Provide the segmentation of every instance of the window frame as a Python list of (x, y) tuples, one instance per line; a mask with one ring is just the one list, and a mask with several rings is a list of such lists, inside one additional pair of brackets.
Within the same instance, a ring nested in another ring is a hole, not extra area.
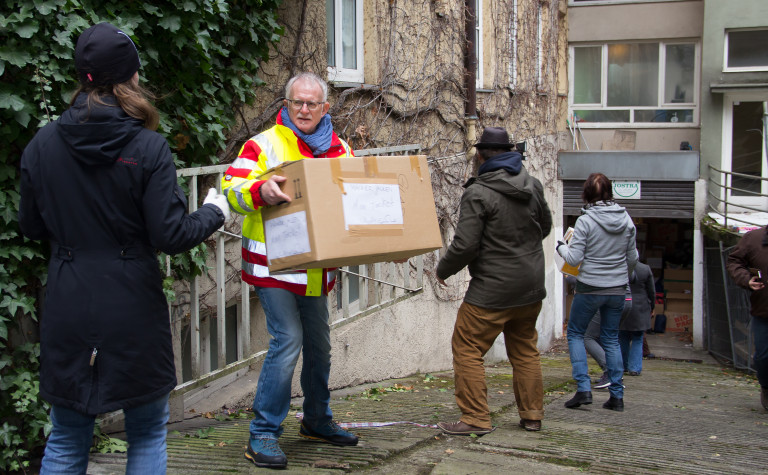
[(483, 68), (484, 60), (482, 27), (483, 25), (483, 0), (475, 0), (475, 34), (476, 64), (476, 89), (483, 89)]
[(755, 28), (726, 29), (724, 33), (723, 52), (723, 72), (763, 72), (768, 71), (768, 64), (760, 66), (734, 67), (728, 67), (729, 51), (729, 38), (731, 33), (735, 33), (751, 31), (768, 31), (768, 28), (764, 27), (757, 27)]
[[(363, 31), (364, 25), (363, 18), (363, 0), (355, 0), (355, 50), (357, 67), (355, 69), (328, 65), (327, 69), (329, 82), (335, 82), (364, 83), (364, 38)], [(341, 6), (342, 0), (332, 0), (334, 5), (334, 54), (337, 64), (343, 56), (342, 34), (341, 23), (342, 10)], [(325, 33), (330, 36), (330, 31)]]
[[(568, 99), (569, 117), (573, 117), (574, 110), (619, 111), (629, 111), (629, 122), (579, 122), (580, 128), (614, 128), (621, 127), (644, 128), (683, 128), (698, 127), (700, 119), (700, 69), (701, 43), (695, 39), (677, 39), (668, 41), (657, 40), (641, 41), (623, 41), (592, 43), (574, 44), (569, 45), (569, 94)], [(607, 106), (608, 89), (607, 84), (608, 62), (608, 46), (615, 44), (648, 44), (646, 43), (659, 44), (657, 102), (655, 106)], [(682, 103), (675, 103), (665, 102), (666, 55), (668, 46), (676, 45), (694, 45), (694, 64), (692, 102)], [(584, 47), (600, 47), (601, 67), (601, 78), (600, 103), (574, 103), (575, 61), (575, 49)], [(693, 110), (691, 122), (638, 122), (634, 121), (635, 111), (652, 110), (658, 109), (677, 110)]]

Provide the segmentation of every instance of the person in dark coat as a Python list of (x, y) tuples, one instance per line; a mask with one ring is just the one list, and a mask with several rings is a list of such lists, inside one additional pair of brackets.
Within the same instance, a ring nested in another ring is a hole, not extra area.
[(743, 236), (734, 250), (729, 254), (727, 262), (727, 270), (735, 283), (749, 291), (751, 321), (750, 326), (754, 343), (753, 363), (761, 389), (761, 405), (768, 411), (768, 289), (765, 284), (768, 277), (768, 226), (762, 228), (750, 231)]
[(445, 279), (468, 266), (471, 279), (458, 313), (452, 340), (453, 363), (455, 374), (455, 397), (462, 414), (459, 422), (442, 422), (437, 425), (446, 433), (454, 435), (483, 435), (493, 430), (488, 406), (483, 357), (500, 333), (504, 334), (506, 351), (514, 373), (513, 386), (521, 427), (530, 431), (540, 430), (543, 416), (543, 386), (536, 323), (546, 292), (542, 240), (550, 233), (552, 221), (541, 183), (527, 172), (522, 163), (522, 155), (514, 150), (506, 129), (488, 126), (477, 145), (478, 176), (467, 181), (461, 200), (459, 220), (453, 240), (436, 269), (437, 280), (443, 286)]
[(139, 56), (131, 38), (111, 24), (101, 23), (86, 29), (77, 40), (75, 62), (81, 83), (69, 107), (60, 118), (42, 128), (24, 150), (21, 161), (19, 220), (22, 233), (30, 239), (49, 241), (51, 250), (45, 298), (40, 320), (41, 356), (40, 395), (51, 404), (52, 431), (45, 449), (41, 473), (86, 473), (96, 414), (124, 409), (128, 448), (127, 473), (165, 473), (166, 460), (165, 443), (169, 392), (177, 385), (167, 304), (164, 294), (157, 250), (173, 255), (199, 244), (223, 224), (229, 212), (224, 196), (211, 189), (203, 207), (188, 215), (187, 201), (177, 182), (172, 156), (166, 140), (155, 131), (159, 115), (138, 82)]
[(643, 335), (651, 326), (651, 317), (655, 304), (655, 284), (651, 268), (642, 262), (637, 262), (629, 285), (632, 293), (632, 304), (631, 309), (627, 316), (621, 321), (619, 329), (619, 342), (625, 371), (631, 376), (639, 376), (642, 370), (643, 348)]

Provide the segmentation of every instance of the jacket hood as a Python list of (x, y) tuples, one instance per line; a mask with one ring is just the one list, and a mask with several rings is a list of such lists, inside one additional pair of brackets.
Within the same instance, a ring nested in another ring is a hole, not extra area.
[(78, 161), (88, 165), (102, 165), (114, 163), (120, 156), (122, 149), (143, 129), (143, 122), (127, 115), (117, 104), (116, 99), (112, 96), (106, 96), (102, 98), (106, 105), (92, 103), (89, 111), (87, 94), (82, 93), (77, 98), (73, 106), (68, 109), (58, 120), (58, 130), (67, 145), (70, 152)]
[[(466, 188), (474, 183), (493, 190), (510, 198), (522, 201), (529, 201), (535, 193), (534, 180), (528, 174), (521, 162), (523, 156), (517, 152), (509, 152), (495, 156), (493, 160), (486, 161), (480, 169), (480, 175), (469, 180), (464, 186)], [(491, 163), (490, 170), (482, 168)]]
[(628, 227), (632, 225), (631, 219), (626, 212), (625, 208), (615, 203), (605, 204), (602, 202), (597, 202), (599, 203), (582, 209), (583, 214), (591, 218), (602, 228), (608, 233), (613, 234), (619, 234), (624, 232)]

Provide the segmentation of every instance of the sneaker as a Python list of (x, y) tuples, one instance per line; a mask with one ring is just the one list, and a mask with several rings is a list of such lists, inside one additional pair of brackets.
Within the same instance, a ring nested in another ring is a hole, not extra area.
[(604, 372), (598, 381), (595, 383), (594, 388), (599, 389), (603, 389), (609, 387), (611, 383), (608, 375), (607, 372)]
[(451, 435), (469, 436), (473, 434), (477, 436), (481, 436), (492, 432), (495, 428), (486, 429), (474, 426), (472, 426), (461, 421), (459, 421), (452, 423), (444, 422), (440, 422), (436, 425), (445, 433)]
[(278, 445), (277, 439), (269, 438), (250, 438), (248, 447), (244, 455), (246, 459), (254, 463), (257, 467), (272, 468), (277, 468), (281, 469), (286, 467), (287, 463), (287, 459), (284, 453)]
[(628, 374), (630, 376), (640, 376), (641, 374), (641, 372), (639, 371), (629, 371)]
[(326, 442), (338, 446), (356, 446), (359, 440), (357, 436), (343, 429), (336, 423), (332, 421), (319, 428), (310, 429), (303, 420), (299, 432), (299, 436), (312, 440)]

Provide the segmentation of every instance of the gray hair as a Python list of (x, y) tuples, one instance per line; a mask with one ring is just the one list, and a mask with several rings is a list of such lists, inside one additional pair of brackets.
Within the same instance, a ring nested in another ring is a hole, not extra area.
[(321, 77), (314, 73), (310, 72), (303, 72), (291, 78), (288, 82), (285, 87), (285, 98), (290, 98), (290, 92), (295, 82), (300, 80), (304, 81), (308, 80), (313, 81), (321, 87), (322, 91), (323, 99), (322, 97), (323, 102), (327, 102), (328, 98), (328, 85)]

